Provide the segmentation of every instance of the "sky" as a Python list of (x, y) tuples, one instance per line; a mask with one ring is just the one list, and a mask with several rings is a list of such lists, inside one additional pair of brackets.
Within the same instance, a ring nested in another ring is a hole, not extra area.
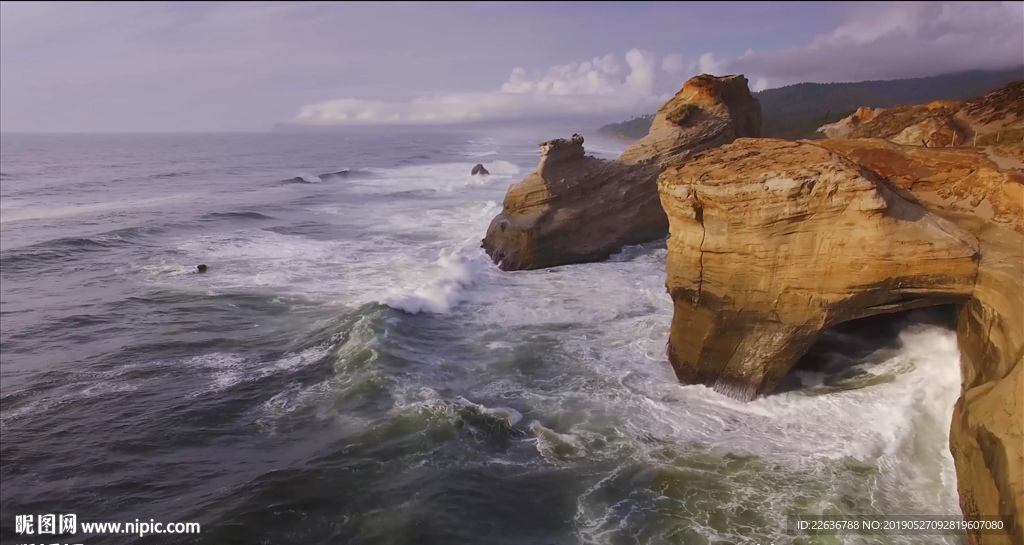
[(280, 123), (313, 125), (436, 124), (574, 117), (602, 118), (611, 121), (652, 112), (695, 74), (745, 74), (753, 91), (796, 83), (908, 78), (975, 69), (1001, 69), (1024, 65), (1024, 2), (1007, 2), (627, 3), (461, 3), (177, 2), (56, 3), (0, 2), (0, 132), (167, 132), (266, 131)]

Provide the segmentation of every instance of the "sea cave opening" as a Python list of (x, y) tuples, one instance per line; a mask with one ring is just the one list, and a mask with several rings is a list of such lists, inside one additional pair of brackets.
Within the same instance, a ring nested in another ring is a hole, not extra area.
[(776, 389), (776, 394), (806, 389), (823, 390), (822, 393), (868, 387), (891, 378), (884, 374), (873, 374), (868, 371), (871, 366), (887, 361), (903, 348), (906, 337), (904, 333), (922, 327), (936, 328), (955, 333), (960, 305), (946, 304), (930, 307), (877, 315), (843, 322), (823, 331), (809, 349), (780, 381)]

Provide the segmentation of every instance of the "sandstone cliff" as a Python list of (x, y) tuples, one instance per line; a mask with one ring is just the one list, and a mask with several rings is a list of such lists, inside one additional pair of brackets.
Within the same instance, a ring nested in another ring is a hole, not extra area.
[(659, 238), (667, 232), (667, 219), (658, 199), (655, 185), (658, 169), (648, 166), (634, 166), (584, 155), (583, 141), (556, 140), (540, 144), (541, 160), (537, 170), (522, 181), (510, 187), (504, 200), (502, 212), (492, 220), (482, 246), (499, 267), (505, 270), (524, 270), (605, 259), (624, 245), (641, 243)]
[(715, 77), (703, 75), (688, 80), (682, 90), (659, 110), (648, 136), (627, 149), (618, 161), (604, 160), (585, 155), (582, 140), (556, 140), (541, 144), (541, 161), (536, 171), (509, 189), (503, 203), (503, 211), (492, 220), (482, 244), (489, 256), (504, 270), (524, 270), (603, 260), (627, 245), (655, 240), (667, 234), (668, 220), (658, 198), (656, 180), (664, 165), (685, 160), (697, 152), (730, 142), (739, 136), (757, 136), (760, 126), (760, 107), (750, 94), (744, 76)]
[(952, 423), (950, 447), (957, 465), (962, 511), (968, 518), (1004, 516), (1010, 525), (1009, 535), (971, 535), (972, 542), (990, 544), (1024, 543), (1024, 361), (1024, 176), (998, 169), (980, 149), (931, 149), (897, 145), (880, 140), (787, 141), (742, 139), (665, 170), (657, 183), (670, 226), (667, 284), (675, 305), (668, 356), (682, 382), (703, 383), (742, 400), (770, 392), (825, 327), (861, 317), (945, 303), (961, 304), (958, 329), (963, 385)]
[(1003, 88), (968, 102), (937, 102), (916, 106), (898, 106), (891, 108), (860, 108), (853, 114), (837, 122), (819, 127), (818, 133), (830, 139), (851, 138), (882, 138), (901, 144), (931, 147), (948, 147), (971, 146), (987, 147), (1004, 156), (1024, 158), (1024, 80), (1012, 82)]
[(628, 164), (653, 163), (663, 166), (685, 160), (697, 152), (731, 142), (740, 137), (760, 137), (761, 119), (760, 103), (750, 95), (746, 78), (742, 76), (713, 77), (707, 74), (689, 79), (680, 92), (662, 106), (655, 115), (648, 135), (632, 145), (621, 155), (620, 160)]

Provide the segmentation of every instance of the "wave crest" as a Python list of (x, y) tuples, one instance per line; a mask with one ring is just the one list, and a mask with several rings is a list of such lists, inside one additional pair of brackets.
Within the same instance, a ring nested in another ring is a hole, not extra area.
[(432, 280), (410, 292), (392, 292), (383, 302), (390, 307), (412, 314), (425, 313), (448, 313), (465, 299), (464, 290), (475, 283), (477, 270), (472, 262), (459, 253), (445, 253), (433, 264), (436, 271)]

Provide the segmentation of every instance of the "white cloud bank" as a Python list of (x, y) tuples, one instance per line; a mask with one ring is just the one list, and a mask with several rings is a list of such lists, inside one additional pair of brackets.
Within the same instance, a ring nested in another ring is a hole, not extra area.
[(440, 94), (421, 97), (408, 102), (388, 102), (348, 98), (303, 106), (294, 121), (310, 125), (450, 123), (598, 115), (611, 117), (653, 112), (686, 78), (701, 73), (746, 75), (753, 91), (806, 81), (826, 82), (908, 78), (975, 69), (998, 69), (1024, 65), (1024, 2), (917, 2), (857, 6), (848, 21), (829, 32), (820, 34), (804, 47), (765, 51), (749, 50), (731, 59), (708, 51), (692, 61), (680, 54), (670, 54), (658, 59), (654, 53), (632, 48), (622, 61), (613, 54), (588, 61), (555, 66), (534, 74), (517, 67), (500, 87), (490, 92)]
[[(486, 120), (509, 120), (539, 117), (568, 117), (602, 115), (625, 115), (636, 112), (646, 112), (657, 107), (666, 98), (655, 94), (655, 81), (658, 76), (657, 59), (653, 53), (632, 49), (624, 57), (625, 65), (621, 64), (618, 57), (611, 54), (584, 62), (553, 66), (546, 70), (531, 74), (519, 67), (513, 69), (508, 79), (496, 91), (476, 93), (454, 93), (420, 97), (408, 102), (391, 102), (357, 99), (339, 99), (303, 106), (295, 120), (300, 123), (314, 125), (373, 124), (419, 124), (472, 122)], [(675, 55), (668, 65), (677, 74), (682, 72), (683, 59)]]

